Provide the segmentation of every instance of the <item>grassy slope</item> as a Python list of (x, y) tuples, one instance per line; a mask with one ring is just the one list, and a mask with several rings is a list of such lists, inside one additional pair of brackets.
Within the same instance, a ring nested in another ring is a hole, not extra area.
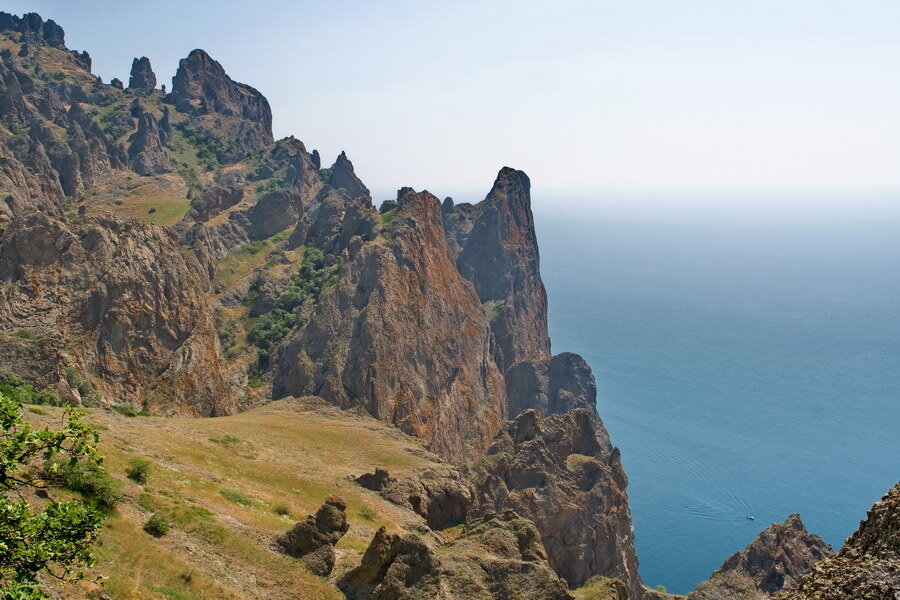
[[(101, 444), (109, 473), (123, 480), (126, 499), (107, 520), (98, 549), (98, 572), (107, 578), (102, 590), (113, 599), (171, 598), (177, 600), (199, 598), (343, 598), (331, 584), (308, 573), (300, 563), (270, 549), (272, 537), (288, 529), (294, 521), (314, 512), (329, 494), (339, 494), (347, 501), (351, 531), (339, 542), (339, 564), (356, 564), (380, 524), (398, 530), (412, 515), (351, 482), (347, 477), (380, 466), (399, 476), (429, 462), (418, 443), (366, 417), (339, 411), (315, 399), (286, 399), (231, 417), (204, 419), (130, 418), (102, 410), (89, 410), (87, 420), (101, 428)], [(133, 457), (145, 457), (153, 462), (153, 472), (144, 486), (125, 479), (126, 464)], [(174, 523), (171, 531), (161, 539), (153, 538), (141, 529), (151, 512), (162, 512)], [(48, 415), (28, 414), (37, 423), (57, 422), (59, 409), (39, 408)], [(83, 598), (94, 587), (82, 583), (80, 587), (62, 590), (64, 598)], [(279, 503), (287, 506), (292, 517), (278, 516), (274, 509)], [(375, 517), (367, 520), (362, 514), (364, 506), (374, 510)]]

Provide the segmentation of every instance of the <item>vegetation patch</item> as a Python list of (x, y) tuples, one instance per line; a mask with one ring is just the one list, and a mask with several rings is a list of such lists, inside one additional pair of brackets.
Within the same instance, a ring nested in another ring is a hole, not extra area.
[(249, 507), (255, 504), (254, 500), (240, 492), (224, 488), (223, 488), (218, 491), (225, 499), (238, 505)]

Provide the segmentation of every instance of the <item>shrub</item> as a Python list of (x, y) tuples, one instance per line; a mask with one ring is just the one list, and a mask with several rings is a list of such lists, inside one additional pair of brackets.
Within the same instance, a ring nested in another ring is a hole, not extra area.
[(170, 529), (170, 525), (167, 519), (161, 515), (157, 514), (153, 514), (144, 524), (143, 528), (145, 532), (155, 537), (161, 537), (168, 533)]
[(372, 508), (367, 505), (364, 505), (359, 512), (361, 517), (368, 521), (374, 521), (376, 516), (376, 512)]
[(252, 499), (239, 492), (223, 488), (219, 490), (221, 495), (228, 501), (244, 506), (251, 506), (255, 503)]
[(148, 209), (148, 214), (153, 214), (157, 212), (157, 208), (152, 206)]
[(40, 467), (50, 460), (57, 460), (69, 465), (80, 465), (87, 461), (93, 463), (101, 460), (96, 447), (98, 437), (94, 430), (80, 422), (81, 413), (67, 409), (64, 427), (58, 431), (34, 428), (23, 422), (21, 404), (0, 389), (0, 486), (0, 533), (0, 598), (47, 598), (38, 585), (39, 574), (46, 572), (63, 581), (82, 580), (85, 567), (91, 567), (94, 561), (92, 546), (100, 530), (103, 513), (79, 501), (28, 504), (26, 489), (38, 490), (54, 481), (42, 476)]
[(278, 503), (273, 507), (273, 511), (277, 514), (281, 516), (290, 516), (290, 509), (286, 504), (282, 503)]
[(240, 439), (236, 436), (232, 434), (226, 434), (219, 438), (210, 438), (210, 441), (220, 444), (236, 444), (240, 442)]
[(128, 478), (140, 484), (144, 484), (148, 480), (152, 467), (150, 461), (138, 457), (134, 457), (129, 461), (129, 465), (126, 469), (126, 474)]
[(115, 507), (122, 500), (121, 482), (109, 475), (107, 471), (98, 463), (92, 462), (71, 464), (70, 460), (55, 459), (48, 462), (45, 467), (45, 475), (48, 480), (58, 481), (63, 487), (80, 493), (84, 496), (95, 501), (98, 506), (108, 509)]

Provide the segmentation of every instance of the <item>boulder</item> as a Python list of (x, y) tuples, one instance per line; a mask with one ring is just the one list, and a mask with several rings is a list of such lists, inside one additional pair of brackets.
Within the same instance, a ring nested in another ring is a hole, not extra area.
[(316, 575), (327, 576), (333, 570), (336, 556), (334, 546), (349, 529), (345, 511), (346, 505), (342, 498), (331, 495), (313, 517), (312, 515), (294, 525), (290, 530), (276, 539), (276, 543), (280, 550), (293, 557), (302, 559), (305, 565)]

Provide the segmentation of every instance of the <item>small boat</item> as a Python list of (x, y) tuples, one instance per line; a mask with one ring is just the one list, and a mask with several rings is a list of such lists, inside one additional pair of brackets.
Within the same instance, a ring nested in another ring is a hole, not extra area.
[(755, 520), (755, 517), (751, 515), (746, 515), (746, 517), (745, 518), (752, 521), (753, 520)]

